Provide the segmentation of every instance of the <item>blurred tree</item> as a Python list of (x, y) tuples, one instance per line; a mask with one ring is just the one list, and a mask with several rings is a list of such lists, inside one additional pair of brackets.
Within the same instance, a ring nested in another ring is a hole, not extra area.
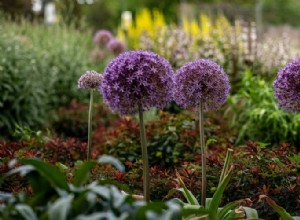
[(93, 28), (94, 31), (98, 29), (108, 29), (112, 31), (116, 28), (118, 23), (119, 23), (121, 11), (121, 5), (120, 0), (109, 0), (111, 1), (103, 0), (97, 0), (99, 1), (95, 1), (92, 5), (87, 4), (83, 5), (83, 11), (85, 19), (89, 25)]
[(57, 12), (61, 21), (67, 25), (74, 24), (77, 26), (80, 24), (82, 16), (82, 8), (80, 4), (75, 0), (54, 0), (56, 7)]
[(31, 0), (0, 0), (0, 10), (1, 10), (7, 14), (9, 14), (13, 20), (21, 16), (30, 17), (32, 16), (32, 12), (31, 10), (32, 4)]

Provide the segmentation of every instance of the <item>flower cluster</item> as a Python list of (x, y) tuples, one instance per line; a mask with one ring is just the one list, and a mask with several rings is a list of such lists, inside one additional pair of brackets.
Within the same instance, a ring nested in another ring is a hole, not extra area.
[(112, 54), (112, 55), (116, 56), (125, 51), (126, 51), (126, 46), (124, 42), (115, 38), (111, 32), (107, 30), (98, 30), (94, 36), (94, 37), (93, 41), (96, 47), (95, 48), (91, 53), (91, 56), (92, 60), (97, 61), (101, 61), (108, 57)]
[(108, 50), (116, 56), (123, 52), (125, 52), (126, 48), (125, 44), (120, 40), (116, 39), (112, 39), (107, 45)]
[(278, 73), (277, 77), (274, 82), (274, 88), (275, 96), (277, 99), (279, 103), (279, 105), (287, 111), (291, 111), (293, 112), (300, 111), (300, 58), (297, 59), (291, 62), (281, 70)]
[(99, 32), (98, 30), (94, 36), (93, 40), (94, 44), (102, 46), (106, 46), (109, 42), (112, 38), (113, 40), (113, 36), (111, 32), (106, 30), (99, 30)]
[(89, 89), (95, 89), (100, 87), (102, 80), (102, 76), (98, 73), (97, 72), (92, 70), (93, 71), (88, 71), (81, 76), (78, 81), (78, 88)]
[(101, 86), (101, 90), (104, 100), (112, 110), (123, 115), (137, 113), (140, 105), (141, 105), (144, 111), (152, 107), (157, 107), (162, 108), (172, 99), (173, 78), (173, 71), (168, 61), (154, 53), (145, 51), (129, 51), (121, 54), (110, 62), (105, 69)]
[(225, 102), (229, 93), (230, 87), (228, 77), (225, 73), (223, 69), (217, 64), (215, 62), (203, 59), (198, 59), (198, 60), (188, 63), (179, 69), (176, 74), (174, 78), (174, 90), (173, 94), (175, 102), (181, 106), (186, 108), (193, 107), (197, 107), (202, 99), (202, 101), (204, 110), (209, 110), (217, 108)]

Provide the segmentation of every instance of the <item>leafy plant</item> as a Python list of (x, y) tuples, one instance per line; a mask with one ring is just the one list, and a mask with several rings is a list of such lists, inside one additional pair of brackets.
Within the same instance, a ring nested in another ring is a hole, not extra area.
[(256, 210), (251, 208), (247, 207), (240, 206), (243, 200), (232, 202), (221, 208), (219, 206), (224, 191), (229, 182), (230, 179), (233, 173), (233, 167), (231, 163), (233, 151), (232, 149), (228, 149), (223, 168), (220, 178), (219, 184), (212, 198), (206, 198), (205, 206), (200, 205), (196, 198), (187, 188), (179, 175), (177, 175), (179, 183), (182, 187), (175, 190), (182, 192), (188, 203), (184, 203), (183, 211), (186, 208), (193, 208), (199, 212), (194, 216), (191, 217), (193, 218), (211, 220), (222, 220), (238, 218), (242, 218), (246, 217), (246, 219), (258, 219), (258, 215)]
[(299, 135), (300, 129), (300, 114), (288, 113), (281, 109), (274, 97), (274, 96), (271, 84), (262, 79), (258, 76), (254, 76), (249, 70), (244, 73), (244, 76), (240, 84), (238, 92), (229, 98), (229, 106), (226, 112), (230, 119), (232, 128), (238, 131), (238, 137), (236, 141), (237, 144), (244, 142), (247, 140), (254, 140), (262, 142), (276, 144), (280, 142), (288, 142), (299, 147), (300, 143)]
[[(43, 219), (47, 219), (51, 220), (58, 219), (62, 220), (71, 219), (153, 219), (159, 218), (164, 219), (180, 219), (188, 213), (181, 213), (181, 205), (175, 201), (146, 203), (141, 201), (136, 201), (130, 196), (122, 194), (115, 186), (107, 185), (99, 185), (97, 182), (87, 183), (90, 171), (98, 163), (95, 161), (87, 161), (81, 164), (74, 174), (73, 184), (69, 184), (61, 172), (49, 164), (36, 159), (24, 159), (20, 161), (23, 165), (12, 170), (7, 175), (19, 174), (26, 177), (29, 181), (33, 191), (33, 196), (21, 194), (0, 194), (0, 200), (2, 204), (0, 208), (0, 217), (6, 219), (24, 219), (28, 220)], [(103, 156), (97, 161), (101, 163), (110, 163), (122, 171), (123, 167), (119, 161), (109, 156)]]
[(90, 45), (92, 45), (89, 32), (83, 34), (72, 27), (62, 26), (48, 26), (40, 24), (26, 22), (25, 20), (21, 20), (19, 24), (0, 17), (0, 32), (4, 33), (0, 38), (0, 77), (1, 83), (0, 90), (1, 94), (0, 103), (0, 131), (2, 138), (11, 138), (15, 124), (23, 126), (28, 125), (34, 130), (46, 127), (48, 120), (54, 118), (54, 110), (70, 103), (72, 99), (87, 100), (88, 95), (77, 90), (76, 82), (82, 73), (90, 66), (96, 69), (103, 67), (89, 62)]

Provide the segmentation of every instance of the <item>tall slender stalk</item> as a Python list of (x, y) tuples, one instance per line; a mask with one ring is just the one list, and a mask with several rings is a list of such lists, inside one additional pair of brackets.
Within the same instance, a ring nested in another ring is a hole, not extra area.
[(148, 156), (146, 142), (145, 126), (144, 124), (143, 111), (142, 106), (143, 105), (139, 104), (139, 113), (140, 129), (140, 133), (142, 152), (143, 170), (143, 190), (144, 200), (147, 202), (151, 201), (150, 200), (150, 180), (149, 171)]
[(201, 150), (202, 166), (202, 181), (201, 200), (201, 204), (204, 208), (205, 207), (206, 197), (206, 187), (207, 183), (206, 176), (206, 152), (205, 145), (204, 130), (203, 111), (203, 103), (200, 99), (198, 112), (199, 114), (199, 125), (200, 143)]
[(93, 99), (93, 89), (91, 89), (90, 92), (90, 99), (89, 108), (88, 125), (88, 141), (87, 156), (87, 160), (90, 160), (91, 155), (92, 141), (92, 115)]

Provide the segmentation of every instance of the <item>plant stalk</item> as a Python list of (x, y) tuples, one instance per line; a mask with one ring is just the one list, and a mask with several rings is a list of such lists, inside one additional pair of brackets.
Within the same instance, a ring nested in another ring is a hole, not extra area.
[(233, 150), (229, 148), (227, 150), (226, 157), (225, 159), (223, 168), (221, 174), (219, 182), (219, 186), (225, 177), (229, 172), (229, 171), (232, 161)]
[(149, 172), (148, 155), (147, 151), (146, 138), (144, 121), (142, 105), (140, 103), (138, 107), (139, 113), (140, 129), (140, 133), (142, 152), (143, 171), (143, 190), (144, 200), (147, 202), (151, 201), (150, 200), (150, 179)]
[(201, 204), (204, 208), (205, 207), (206, 197), (206, 187), (207, 183), (206, 174), (206, 151), (205, 146), (204, 129), (203, 110), (203, 102), (200, 98), (199, 107), (199, 111), (198, 109), (199, 117), (199, 125), (200, 143), (201, 150), (202, 166), (202, 180), (201, 199)]
[(92, 116), (93, 100), (93, 91), (91, 88), (90, 93), (90, 99), (89, 108), (88, 125), (88, 141), (87, 156), (87, 160), (90, 160), (91, 156), (92, 140)]

